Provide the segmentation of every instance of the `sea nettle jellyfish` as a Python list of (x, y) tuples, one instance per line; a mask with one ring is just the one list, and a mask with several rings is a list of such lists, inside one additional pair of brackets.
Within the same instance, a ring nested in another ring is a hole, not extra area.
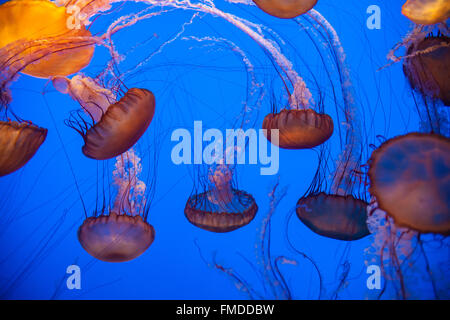
[[(306, 149), (315, 147), (320, 145), (327, 141), (332, 135), (334, 130), (333, 120), (329, 115), (323, 112), (323, 105), (317, 104), (313, 101), (312, 96), (306, 85), (303, 81), (295, 81), (293, 93), (288, 92), (289, 97), (289, 103), (287, 107), (279, 112), (275, 106), (273, 106), (272, 112), (265, 117), (263, 123), (263, 129), (267, 129), (266, 137), (273, 143), (271, 134), (271, 130), (275, 129), (279, 129), (279, 141), (277, 144), (280, 148), (291, 149)], [(348, 78), (347, 69), (343, 67), (345, 58), (340, 41), (336, 33), (330, 24), (316, 11), (313, 9), (308, 12), (308, 15), (312, 15), (316, 23), (325, 30), (327, 37), (325, 40), (331, 44), (332, 49), (339, 60), (338, 70), (340, 74), (344, 100), (349, 100), (345, 87), (351, 84)]]
[(271, 15), (279, 18), (283, 18), (287, 19), (294, 18), (307, 12), (313, 8), (316, 4), (318, 0), (252, 0), (261, 10)]
[(0, 177), (11, 173), (23, 167), (35, 154), (46, 138), (47, 133), (47, 129), (41, 128), (29, 123), (25, 122), (20, 123), (15, 121), (0, 121)]
[(208, 174), (209, 186), (205, 192), (191, 195), (186, 204), (184, 212), (187, 219), (194, 225), (205, 230), (220, 233), (233, 231), (246, 225), (252, 221), (256, 214), (258, 207), (252, 195), (244, 191), (233, 188), (232, 183), (233, 173), (227, 165), (219, 164), (214, 167), (216, 168), (211, 168)]
[(271, 130), (279, 129), (279, 140), (277, 144), (280, 148), (289, 149), (306, 149), (315, 147), (321, 145), (330, 138), (333, 132), (333, 121), (329, 115), (322, 113), (318, 113), (312, 109), (284, 109), (277, 113), (273, 112), (267, 115), (264, 119), (262, 127), (268, 131), (265, 131), (267, 139), (273, 143), (272, 138)]
[[(94, 52), (94, 48), (90, 33), (77, 18), (68, 14), (65, 6), (58, 7), (54, 2), (46, 0), (12, 0), (0, 5), (0, 19), (2, 23), (0, 27), (0, 48), (9, 47), (8, 51), (18, 51), (11, 55), (13, 61), (24, 59), (31, 57), (30, 61), (23, 66), (21, 72), (32, 76), (44, 78), (59, 75), (63, 76), (72, 74), (77, 72), (89, 64)], [(75, 19), (71, 28), (68, 23), (71, 19)]]
[(406, 16), (412, 21), (417, 24), (429, 25), (434, 24), (441, 22), (445, 22), (450, 16), (450, 2), (447, 0), (409, 0), (402, 6), (402, 13)]
[(394, 138), (387, 141), (374, 151), (371, 158), (369, 173), (371, 186), (370, 191), (376, 198), (379, 208), (383, 210), (393, 218), (396, 224), (423, 233), (436, 233), (446, 235), (450, 235), (450, 139), (436, 134), (418, 133), (412, 133)]
[(85, 143), (82, 149), (83, 154), (92, 159), (103, 160), (112, 158), (119, 155), (132, 147), (146, 131), (152, 120), (155, 109), (155, 99), (153, 93), (146, 89), (132, 88), (127, 91), (120, 100), (116, 101), (114, 93), (96, 83), (93, 79), (82, 76), (76, 76), (71, 79), (63, 77), (57, 77), (53, 79), (53, 84), (58, 91), (69, 94), (74, 100), (78, 101), (83, 109), (90, 116), (90, 121), (84, 120), (80, 115), (71, 117), (66, 123), (81, 134)]
[(329, 23), (316, 10), (312, 10), (307, 14), (323, 32), (325, 41), (330, 44), (331, 55), (336, 57), (335, 62), (340, 75), (339, 80), (342, 92), (344, 109), (343, 116), (339, 115), (343, 120), (342, 124), (343, 128), (339, 131), (342, 144), (339, 156), (334, 158), (335, 164), (334, 169), (330, 170), (328, 151), (322, 146), (319, 153), (319, 166), (313, 181), (308, 191), (297, 202), (296, 211), (298, 218), (310, 229), (317, 234), (334, 239), (351, 241), (361, 239), (369, 234), (366, 223), (367, 194), (361, 167), (364, 149), (362, 140), (363, 132), (360, 123), (358, 111), (355, 106), (349, 73), (345, 63), (345, 54), (335, 31)]
[(447, 106), (450, 106), (450, 38), (439, 33), (437, 36), (429, 36), (418, 42), (411, 44), (407, 51), (408, 58), (404, 59), (403, 69), (405, 74), (408, 79), (410, 84), (413, 89), (432, 99), (438, 99)]
[(141, 159), (136, 154), (132, 148), (131, 150), (117, 157), (116, 162), (115, 169), (113, 173), (113, 183), (118, 189), (113, 205), (108, 204), (104, 204), (101, 210), (97, 211), (91, 216), (86, 218), (78, 231), (78, 238), (83, 248), (91, 255), (100, 260), (108, 262), (124, 262), (134, 259), (138, 257), (147, 250), (154, 240), (155, 234), (154, 227), (147, 222), (149, 208), (145, 194), (146, 190), (146, 185), (143, 181), (139, 180), (139, 176), (142, 170)]

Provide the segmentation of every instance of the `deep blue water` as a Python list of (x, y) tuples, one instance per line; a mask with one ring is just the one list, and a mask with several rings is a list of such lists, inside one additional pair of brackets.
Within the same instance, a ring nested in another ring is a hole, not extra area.
[[(317, 264), (323, 276), (323, 298), (332, 298), (344, 269), (349, 272), (344, 284), (336, 298), (361, 299), (378, 295), (368, 290), (364, 250), (371, 245), (371, 236), (352, 242), (329, 239), (313, 233), (294, 216), (287, 222), (299, 197), (305, 193), (313, 178), (318, 163), (316, 150), (280, 150), (279, 174), (275, 176), (260, 176), (260, 165), (242, 165), (237, 168), (238, 187), (253, 195), (259, 207), (256, 217), (249, 225), (230, 233), (218, 234), (202, 230), (189, 223), (182, 212), (196, 182), (192, 166), (172, 164), (171, 150), (175, 143), (170, 140), (170, 133), (177, 128), (192, 129), (194, 120), (202, 120), (205, 128), (234, 128), (249, 91), (247, 81), (249, 73), (240, 56), (224, 43), (200, 42), (182, 38), (191, 36), (225, 38), (240, 48), (253, 63), (258, 81), (264, 82), (266, 93), (259, 111), (252, 113), (255, 128), (259, 128), (273, 101), (285, 99), (282, 85), (269, 56), (248, 36), (226, 21), (204, 14), (196, 18), (176, 40), (167, 44), (142, 67), (124, 79), (125, 86), (147, 88), (156, 96), (156, 114), (150, 127), (136, 147), (143, 159), (143, 177), (156, 171), (156, 181), (148, 221), (155, 227), (156, 239), (145, 253), (135, 260), (123, 263), (108, 263), (96, 260), (83, 250), (77, 239), (77, 229), (85, 217), (81, 197), (88, 213), (95, 210), (97, 191), (103, 172), (110, 176), (115, 159), (100, 163), (85, 157), (81, 152), (82, 138), (63, 123), (71, 111), (80, 107), (70, 97), (57, 92), (47, 80), (21, 75), (11, 86), (13, 100), (11, 106), (21, 117), (49, 130), (46, 141), (28, 164), (18, 171), (0, 179), (0, 292), (5, 299), (247, 299), (247, 295), (236, 287), (235, 281), (211, 266), (214, 262), (233, 269), (254, 288), (261, 291), (261, 282), (247, 261), (256, 263), (261, 225), (269, 210), (269, 194), (276, 182), (288, 191), (273, 214), (271, 236), (272, 255), (283, 255), (297, 261), (297, 266), (281, 265), (294, 299), (317, 299), (319, 292), (318, 277), (310, 262), (288, 249), (287, 238)], [(419, 121), (409, 86), (399, 63), (379, 71), (387, 63), (386, 54), (411, 28), (411, 22), (400, 13), (402, 0), (348, 0), (344, 1), (320, 0), (315, 8), (336, 28), (346, 53), (357, 106), (363, 115), (361, 122), (367, 136), (362, 147), (370, 154), (369, 143), (378, 144), (377, 134), (387, 138), (419, 129)], [(326, 95), (325, 108), (339, 125), (330, 97), (333, 85), (338, 91), (337, 74), (325, 55), (325, 64), (331, 72), (334, 84), (330, 86), (324, 65), (315, 47), (321, 40), (312, 38), (293, 21), (274, 18), (255, 7), (215, 1), (218, 8), (270, 28), (280, 36), (279, 45), (317, 98), (318, 88)], [(191, 18), (192, 11), (175, 10), (141, 22), (114, 35), (113, 39), (120, 53), (130, 52), (119, 68), (122, 73), (128, 71), (174, 37)], [(109, 24), (120, 16), (144, 8), (141, 4), (127, 3), (120, 9), (98, 19), (90, 28), (93, 33), (102, 33)], [(103, 69), (109, 57), (106, 49), (98, 47), (90, 65), (80, 72), (94, 77)], [(66, 268), (73, 263), (81, 267), (81, 290), (68, 290)], [(377, 4), (381, 9), (381, 30), (368, 30), (366, 8)], [(327, 143), (334, 152), (342, 145), (337, 133)], [(449, 252), (437, 253), (447, 257), (447, 271)], [(154, 163), (154, 151), (160, 161)], [(320, 86), (313, 85), (315, 77)]]

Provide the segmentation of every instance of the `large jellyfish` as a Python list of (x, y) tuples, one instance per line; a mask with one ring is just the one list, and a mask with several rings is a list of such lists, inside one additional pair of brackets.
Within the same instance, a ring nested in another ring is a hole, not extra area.
[(149, 209), (146, 197), (146, 184), (138, 178), (142, 170), (141, 158), (132, 149), (117, 157), (116, 162), (115, 169), (113, 173), (113, 184), (118, 188), (117, 193), (113, 204), (103, 205), (101, 210), (94, 212), (92, 216), (86, 218), (78, 231), (78, 237), (81, 245), (92, 256), (100, 260), (108, 262), (122, 262), (131, 260), (138, 257), (147, 250), (154, 240), (155, 234), (154, 227), (147, 222), (148, 210)]
[[(0, 5), (0, 19), (2, 23), (0, 27), (0, 47), (15, 48), (19, 49), (13, 58), (18, 60), (33, 56), (33, 60), (20, 71), (33, 76), (45, 78), (58, 75), (64, 76), (76, 73), (88, 64), (93, 56), (94, 46), (86, 42), (92, 35), (77, 18), (68, 14), (65, 6), (59, 6), (49, 0), (13, 0)], [(68, 23), (73, 19), (73, 27)]]
[(244, 191), (238, 190), (232, 187), (233, 174), (229, 166), (222, 164), (218, 164), (214, 167), (211, 167), (208, 174), (209, 186), (205, 192), (191, 195), (188, 200), (184, 211), (187, 219), (196, 226), (205, 230), (220, 233), (233, 231), (246, 225), (252, 221), (256, 214), (258, 207), (252, 195)]
[[(341, 240), (358, 240), (370, 234), (366, 224), (366, 210), (367, 204), (365, 186), (360, 176), (363, 148), (361, 139), (362, 130), (358, 111), (355, 107), (349, 74), (345, 62), (345, 55), (338, 36), (336, 32), (323, 16), (315, 10), (311, 10), (310, 16), (317, 24), (319, 28), (325, 31), (327, 42), (331, 44), (330, 49), (332, 53), (338, 57), (336, 67), (341, 73), (339, 81), (343, 93), (344, 117), (341, 140), (343, 144), (339, 158), (335, 158), (336, 164), (334, 170), (330, 172), (325, 148), (320, 148), (319, 167), (309, 191), (297, 201), (296, 211), (298, 218), (309, 228), (316, 233), (326, 237)], [(331, 177), (331, 187), (327, 186), (328, 173)]]
[(103, 160), (112, 158), (119, 155), (132, 147), (146, 131), (152, 120), (155, 109), (155, 99), (153, 93), (147, 89), (133, 88), (129, 89), (120, 100), (116, 102), (115, 95), (109, 90), (102, 87), (89, 77), (76, 76), (71, 79), (56, 76), (53, 80), (54, 85), (60, 92), (69, 94), (74, 100), (79, 102), (84, 111), (91, 117), (89, 122), (80, 117), (73, 117), (66, 123), (81, 134), (85, 143), (82, 149), (83, 154), (92, 159)]
[(19, 169), (27, 163), (32, 158), (46, 138), (47, 134), (47, 130), (25, 122), (21, 123), (14, 121), (0, 121), (0, 177), (11, 173)]
[(252, 0), (256, 5), (264, 11), (269, 14), (276, 17), (288, 19), (296, 17), (307, 12), (315, 6), (318, 0)]
[(370, 192), (376, 197), (379, 208), (387, 212), (395, 221), (397, 225), (406, 227), (423, 233), (432, 232), (446, 235), (450, 234), (450, 139), (436, 134), (416, 133), (411, 133), (387, 141), (374, 151), (371, 158), (369, 173), (371, 185)]
[(429, 25), (441, 22), (445, 22), (450, 16), (450, 3), (446, 0), (407, 0), (402, 9), (402, 13), (406, 16), (412, 21), (417, 24)]

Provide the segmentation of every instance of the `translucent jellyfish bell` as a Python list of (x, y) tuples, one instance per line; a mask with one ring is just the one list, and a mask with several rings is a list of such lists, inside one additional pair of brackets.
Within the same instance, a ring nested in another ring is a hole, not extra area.
[(450, 16), (450, 2), (447, 0), (409, 0), (402, 6), (402, 13), (406, 16), (412, 21), (417, 24), (421, 24), (428, 25), (435, 24), (441, 22), (445, 22)]
[(218, 165), (209, 175), (209, 179), (211, 183), (210, 188), (205, 192), (190, 196), (186, 204), (185, 211), (186, 218), (194, 225), (208, 231), (220, 233), (233, 231), (246, 225), (252, 221), (256, 214), (258, 207), (253, 197), (244, 191), (234, 189), (231, 184), (232, 176), (231, 170), (225, 165)]
[[(49, 51), (44, 57), (27, 65), (21, 72), (32, 76), (45, 78), (58, 75), (63, 76), (72, 74), (77, 72), (89, 64), (94, 52), (94, 46), (90, 45), (82, 46), (78, 45), (71, 45), (70, 37), (90, 37), (91, 33), (85, 29), (84, 25), (80, 25), (79, 29), (68, 29), (67, 22), (70, 17), (66, 12), (66, 6), (58, 7), (55, 3), (45, 0), (12, 0), (0, 5), (0, 48), (10, 45), (23, 46), (24, 50), (15, 58), (20, 58), (21, 55), (26, 56), (32, 56), (39, 51)], [(48, 41), (40, 44), (27, 45), (28, 41), (43, 39), (57, 39), (59, 37), (59, 43), (58, 50), (52, 51), (52, 42)], [(65, 42), (64, 49), (61, 49), (62, 42)]]
[(113, 204), (103, 205), (100, 211), (85, 219), (78, 231), (79, 242), (88, 253), (97, 259), (108, 262), (122, 262), (131, 260), (136, 258), (146, 251), (153, 242), (155, 237), (155, 229), (147, 222), (148, 216), (148, 210), (146, 193), (147, 185), (138, 178), (142, 172), (141, 158), (132, 149), (116, 158), (115, 170), (113, 172), (113, 183), (117, 188)]
[(425, 233), (438, 233), (446, 235), (450, 234), (450, 139), (436, 134), (412, 133), (388, 140), (372, 153), (370, 163), (369, 175), (371, 184), (370, 191), (376, 198), (379, 207), (395, 220), (395, 224)]
[(310, 229), (316, 233), (323, 236), (339, 240), (358, 240), (370, 234), (366, 222), (366, 209), (368, 204), (364, 201), (357, 199), (350, 195), (345, 196), (335, 195), (329, 195), (322, 192), (318, 194), (299, 199), (297, 203), (296, 212), (299, 219)]
[(86, 219), (78, 230), (78, 237), (81, 245), (92, 256), (100, 260), (108, 262), (125, 262), (136, 258), (146, 251), (154, 240), (155, 234), (154, 228), (149, 224), (140, 216), (119, 215), (112, 211), (110, 214), (97, 217), (91, 217)]
[(27, 163), (34, 155), (45, 140), (47, 135), (47, 129), (41, 128), (28, 123), (8, 122), (0, 121), (0, 177), (11, 173), (19, 169)]

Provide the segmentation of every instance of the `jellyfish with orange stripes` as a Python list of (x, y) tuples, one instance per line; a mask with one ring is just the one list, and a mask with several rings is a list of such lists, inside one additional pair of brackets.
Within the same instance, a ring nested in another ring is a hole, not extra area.
[(75, 100), (79, 102), (85, 114), (75, 113), (65, 122), (79, 133), (85, 139), (82, 151), (85, 156), (98, 160), (103, 160), (115, 157), (125, 152), (133, 146), (145, 132), (152, 121), (155, 109), (155, 98), (152, 92), (146, 89), (132, 88), (126, 91), (120, 100), (116, 101), (114, 92), (101, 86), (89, 77), (76, 76), (71, 79), (60, 77), (53, 78), (53, 84), (58, 91), (68, 94)]
[(189, 197), (184, 210), (185, 215), (189, 222), (198, 227), (205, 230), (218, 233), (223, 233), (232, 231), (240, 228), (250, 223), (257, 213), (258, 207), (252, 195), (244, 191), (235, 189), (232, 184), (233, 173), (229, 166), (222, 164), (217, 164), (209, 169), (208, 176), (208, 187), (206, 191), (199, 193), (196, 192)]
[(252, 0), (260, 9), (269, 14), (275, 17), (287, 19), (294, 18), (307, 12), (311, 9), (316, 5), (318, 0)]
[(141, 159), (133, 148), (116, 158), (115, 168), (113, 172), (113, 185), (117, 188), (114, 197), (110, 202), (104, 198), (102, 206), (91, 214), (86, 214), (86, 218), (78, 230), (78, 238), (81, 245), (90, 255), (102, 261), (109, 262), (123, 262), (135, 259), (144, 253), (154, 241), (155, 235), (154, 227), (148, 222), (149, 204), (147, 185), (144, 181), (140, 180), (142, 169)]

